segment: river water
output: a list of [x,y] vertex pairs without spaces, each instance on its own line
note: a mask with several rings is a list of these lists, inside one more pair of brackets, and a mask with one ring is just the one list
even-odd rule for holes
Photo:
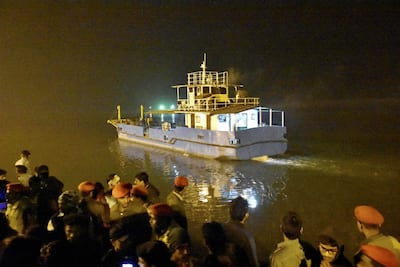
[[353,208],[360,204],[368,204],[376,206],[386,216],[382,231],[400,237],[398,204],[400,200],[400,165],[399,154],[400,128],[397,114],[399,100],[370,100],[360,102],[351,101],[316,103],[312,106],[288,106],[286,112],[289,146],[288,152],[281,156],[259,161],[218,161],[195,158],[177,153],[141,146],[117,140],[115,130],[105,122],[110,118],[105,110],[82,116],[67,113],[62,118],[41,120],[34,117],[18,120],[11,115],[3,119],[0,143],[2,151],[0,168],[8,170],[10,180],[15,180],[13,164],[18,158],[20,149],[28,149],[32,152],[31,165],[48,164],[51,173],[63,181],[66,189],[73,189],[83,179],[104,182],[109,173],[116,172],[126,181],[132,181],[135,174],[141,171],[148,171],[152,183],[160,189],[164,198],[172,188],[172,181],[176,175],[187,175],[191,184],[185,191],[190,233],[198,256],[204,252],[200,235],[200,227],[205,222],[213,220],[222,222],[228,219],[227,202],[240,194],[249,200],[251,207],[247,226],[255,236],[260,259],[265,261],[275,246],[282,238],[279,232],[280,217],[289,210],[297,211],[304,220],[304,239],[314,244],[320,232],[330,229],[345,246],[345,254],[350,258],[361,240],[353,216]]

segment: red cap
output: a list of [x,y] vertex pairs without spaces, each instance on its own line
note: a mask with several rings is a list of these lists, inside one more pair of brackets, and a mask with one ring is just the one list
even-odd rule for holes
[[370,258],[386,267],[398,267],[399,263],[395,254],[391,251],[385,248],[378,246],[370,245],[366,244],[368,245],[362,245],[361,247],[361,251],[362,253]]
[[359,222],[367,224],[379,225],[383,224],[384,220],[383,216],[378,210],[371,206],[364,205],[360,205],[355,208],[354,211],[355,216]]
[[112,196],[115,198],[122,198],[130,194],[132,188],[132,184],[131,183],[121,182],[123,183],[116,184],[112,191]]
[[87,181],[83,181],[85,182],[81,182],[78,186],[78,191],[86,193],[88,193],[94,190],[95,188],[95,184],[93,182]]
[[167,204],[163,203],[157,203],[148,207],[148,211],[154,215],[157,216],[172,216],[173,212],[172,208]]
[[20,183],[9,183],[6,185],[7,191],[17,192],[21,192],[25,191],[25,187]]
[[189,183],[188,179],[184,176],[179,176],[175,178],[174,183],[175,186],[184,187],[188,186],[189,184]]

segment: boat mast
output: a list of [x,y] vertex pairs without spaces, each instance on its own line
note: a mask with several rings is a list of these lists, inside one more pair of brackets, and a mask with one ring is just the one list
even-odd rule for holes
[[206,53],[204,53],[203,61],[201,65],[202,73],[202,82],[203,86],[205,84],[206,68]]

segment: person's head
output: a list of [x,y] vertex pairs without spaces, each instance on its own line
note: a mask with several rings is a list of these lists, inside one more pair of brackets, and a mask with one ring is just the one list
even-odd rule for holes
[[96,200],[97,199],[101,196],[104,196],[105,189],[101,182],[95,182],[94,185],[94,190],[92,192],[92,198]]
[[116,223],[110,228],[109,233],[111,244],[113,247],[114,251],[118,252],[124,249],[125,244],[129,241],[129,228],[124,225],[125,224],[120,223]]
[[281,223],[281,231],[287,239],[293,240],[299,238],[302,233],[303,230],[302,221],[300,217],[296,212],[290,211],[288,213],[283,216]]
[[385,248],[378,246],[366,244],[361,246],[361,256],[356,265],[358,267],[399,267],[399,262],[395,254],[389,250]]
[[134,198],[138,198],[145,202],[147,201],[148,191],[149,190],[142,185],[134,185],[131,190],[131,196]]
[[171,265],[170,259],[171,255],[168,248],[164,242],[156,240],[158,241],[149,241],[142,244],[138,246],[137,250],[137,254],[139,258],[139,262],[141,266],[148,267],[165,267]]
[[106,180],[107,182],[108,187],[112,190],[116,184],[120,183],[121,178],[117,175],[118,174],[113,173],[111,174],[110,174]]
[[356,206],[354,210],[354,215],[357,221],[357,227],[360,232],[366,234],[371,231],[374,233],[380,231],[380,227],[384,222],[384,218],[382,214],[375,208],[371,206],[365,205],[359,205],[361,206]]
[[13,204],[15,203],[22,198],[26,189],[21,183],[8,183],[6,187],[6,194],[7,202],[11,204]]
[[113,189],[112,192],[112,196],[118,201],[119,205],[124,206],[122,207],[127,206],[130,201],[131,195],[130,195],[132,187],[132,185],[131,183],[121,182],[122,183],[118,183]]
[[242,197],[240,196],[231,201],[229,209],[230,217],[232,220],[239,221],[244,223],[244,222],[248,216],[248,201]]
[[41,166],[37,167],[37,174],[39,177],[46,178],[49,176],[49,169],[47,165],[39,165]]
[[183,176],[177,176],[174,180],[174,186],[176,191],[179,192],[183,191],[185,187],[187,187],[189,185],[189,181],[187,177]]
[[78,190],[78,191],[82,197],[88,197],[92,195],[92,191],[96,190],[95,189],[95,183],[94,183],[90,181],[84,181],[79,184],[77,188]]
[[89,235],[90,218],[87,216],[83,214],[78,214],[75,213],[67,215],[63,218],[64,225],[64,229],[67,240],[72,241],[85,236],[85,237]]
[[79,197],[76,193],[75,191],[71,191],[67,190],[68,191],[64,191],[58,198],[58,206],[60,211],[66,214],[72,213],[77,211],[78,209],[79,201]]
[[27,150],[22,150],[21,153],[21,157],[28,158],[30,158],[28,157],[32,154]]
[[227,241],[227,239],[223,228],[221,224],[213,221],[214,222],[204,223],[202,227],[202,233],[204,241],[209,250],[211,254],[219,255],[224,253],[226,249]]
[[28,168],[24,165],[18,165],[14,166],[16,167],[16,173],[19,174],[26,174],[28,172]]
[[341,252],[341,248],[342,248],[337,241],[332,237],[328,235],[324,234],[318,236],[318,249],[320,253],[320,254],[325,261],[330,262],[334,261],[340,254]]
[[164,233],[166,230],[170,225],[172,221],[173,211],[171,207],[167,204],[163,203],[155,203],[157,204],[153,204],[148,207],[148,213],[150,218],[149,221],[151,226],[157,235]]
[[141,172],[137,174],[136,173],[134,180],[134,184],[138,185],[141,184],[145,186],[149,184],[149,175],[145,172]]

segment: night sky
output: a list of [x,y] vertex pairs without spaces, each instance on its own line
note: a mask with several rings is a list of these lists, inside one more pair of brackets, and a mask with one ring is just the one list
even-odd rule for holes
[[0,6],[0,119],[12,118],[40,120],[57,116],[80,116],[91,113],[111,114],[117,104],[134,110],[138,104],[156,105],[162,101],[173,104],[176,92],[169,86],[186,82],[186,72],[199,69],[205,51],[209,70],[231,70],[235,82],[245,84],[251,96],[260,96],[264,104],[285,108],[295,104],[375,98],[399,99],[400,61],[400,9],[395,2],[367,1],[348,1],[352,4],[320,4],[296,4],[292,1],[253,1],[253,4],[225,1],[174,1],[142,1],[33,1],[29,4],[17,4],[1,1]]

